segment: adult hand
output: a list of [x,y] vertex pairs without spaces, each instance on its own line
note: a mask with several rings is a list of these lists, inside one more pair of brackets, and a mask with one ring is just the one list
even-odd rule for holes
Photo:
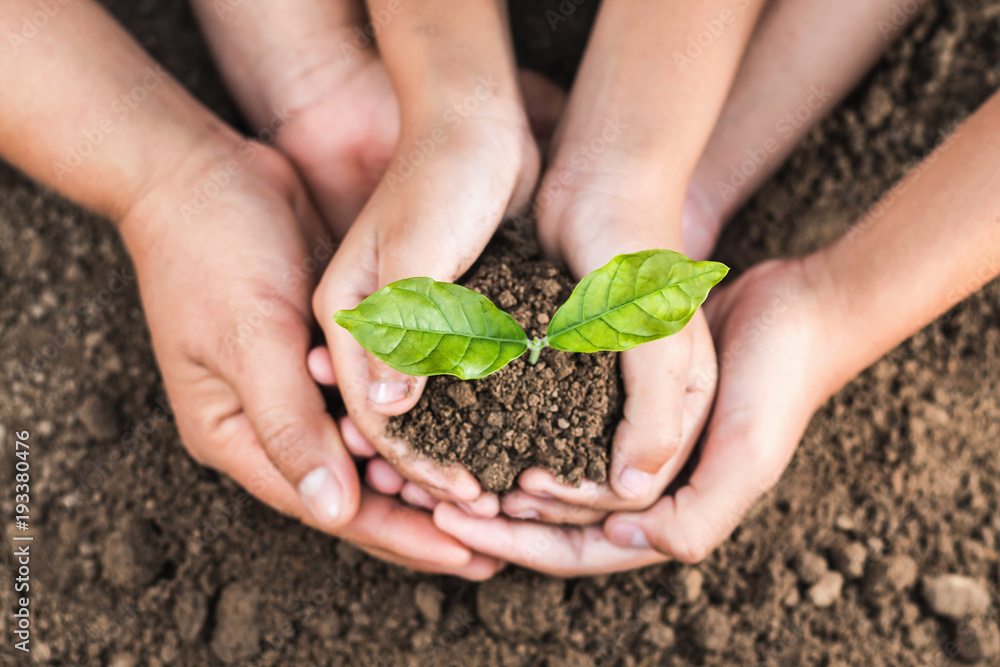
[[371,38],[372,22],[366,23],[365,3],[355,0],[320,2],[313,0],[264,0],[224,9],[212,0],[194,0],[193,6],[231,93],[236,98],[254,133],[262,142],[271,143],[291,161],[304,181],[323,218],[338,241],[342,238],[375,188],[388,165],[399,137],[399,110],[389,77]]
[[[356,467],[307,369],[306,359],[313,322],[309,305],[328,235],[291,167],[276,151],[254,144],[252,154],[236,149],[239,139],[226,133],[225,140],[203,147],[168,178],[156,184],[129,211],[121,223],[122,234],[134,258],[153,343],[182,438],[195,460],[225,472],[265,503],[313,527],[346,538],[372,554],[414,568],[476,578],[491,576],[500,565],[495,560],[476,555],[433,527],[429,514],[412,511],[390,498],[360,488]],[[191,192],[203,192],[219,173],[231,174],[229,185],[211,189],[217,196],[188,211]]]

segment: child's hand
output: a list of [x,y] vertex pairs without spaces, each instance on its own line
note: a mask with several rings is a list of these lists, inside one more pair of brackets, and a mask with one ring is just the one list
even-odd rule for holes
[[[814,410],[837,385],[826,365],[815,363],[824,357],[824,315],[812,284],[798,261],[771,262],[751,269],[730,286],[711,295],[706,307],[721,359],[718,396],[698,463],[691,479],[674,494],[663,498],[649,510],[635,514],[615,513],[602,527],[559,528],[527,521],[473,518],[444,502],[434,511],[437,526],[477,551],[560,576],[575,576],[629,569],[672,557],[689,563],[702,559],[727,537],[756,499],[777,481],[798,443]],[[545,519],[570,520],[584,516],[579,508],[544,499],[538,507],[548,510]]]
[[[559,484],[551,473],[538,469],[526,471],[518,481],[522,490],[601,510],[642,509],[652,504],[684,464],[707,418],[715,390],[716,366],[713,342],[703,313],[699,311],[687,326],[676,335],[621,353],[620,360],[626,395],[623,417],[614,435],[608,486],[586,482],[576,488]],[[539,234],[546,251],[564,261],[577,278],[601,266],[617,254],[652,248],[683,249],[683,242],[669,221],[668,205],[659,192],[644,191],[639,185],[642,167],[634,165],[615,148],[609,148],[588,171],[571,171],[567,157],[582,139],[564,137],[562,146],[540,189]],[[563,520],[546,515],[547,502],[531,506],[522,495],[512,495],[503,507],[511,513],[538,511],[543,519]],[[558,184],[566,173],[572,175],[569,185]],[[588,521],[586,513],[576,515]]]
[[[459,5],[410,5],[379,32],[380,50],[398,96],[402,123],[398,149],[381,183],[346,236],[318,288],[312,305],[328,342],[340,390],[354,424],[405,476],[454,501],[473,501],[480,496],[480,487],[468,471],[456,467],[443,473],[434,463],[413,457],[403,443],[388,441],[384,434],[387,417],[405,412],[417,402],[426,380],[400,374],[366,353],[331,317],[337,310],[354,308],[362,299],[389,283],[411,276],[425,276],[451,282],[472,266],[507,211],[524,205],[537,176],[538,154],[525,113],[500,6],[493,3],[463,3]],[[371,11],[390,10],[376,2]]]

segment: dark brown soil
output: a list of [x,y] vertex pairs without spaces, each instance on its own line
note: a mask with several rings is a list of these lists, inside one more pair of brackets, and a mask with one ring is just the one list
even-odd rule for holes
[[[402,437],[420,451],[443,463],[458,461],[475,474],[486,491],[502,492],[511,488],[520,472],[536,465],[547,469],[566,482],[577,483],[585,477],[598,482],[605,482],[611,437],[621,417],[623,398],[615,353],[569,354],[545,348],[536,366],[527,364],[527,354],[485,379],[464,382],[450,376],[431,377],[417,408],[389,422],[389,435]],[[460,283],[481,293],[512,315],[531,337],[542,337],[551,315],[569,297],[575,282],[560,266],[541,259],[530,226],[505,226]]]
[[[700,566],[663,565],[623,574],[565,582],[514,568],[481,585],[409,572],[367,557],[348,545],[305,528],[252,500],[232,482],[191,462],[179,441],[158,376],[134,280],[120,294],[105,293],[114,271],[132,273],[126,254],[111,226],[0,166],[0,600],[0,664],[135,666],[247,664],[280,665],[734,666],[796,667],[998,665],[996,612],[956,622],[930,608],[919,581],[926,576],[953,573],[973,578],[994,602],[999,599],[1000,501],[1000,284],[994,283],[927,327],[834,396],[813,419],[799,452],[777,488],[763,499],[728,542]],[[999,85],[1000,14],[994,1],[931,2],[849,100],[819,127],[729,228],[718,258],[740,270],[768,257],[811,250],[838,233],[936,142],[936,133],[975,110]],[[109,0],[106,4],[178,79],[227,120],[236,120],[184,1]],[[13,431],[31,430],[36,537],[31,592],[37,623],[30,661],[11,649]],[[544,11],[559,12],[560,2],[511,2],[522,58],[567,76],[566,56],[582,49],[580,16],[592,15],[596,1],[577,6],[571,22],[549,28]],[[60,336],[78,323],[79,333]]]

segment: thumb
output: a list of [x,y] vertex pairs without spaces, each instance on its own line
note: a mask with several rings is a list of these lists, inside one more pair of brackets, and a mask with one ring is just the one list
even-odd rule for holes
[[758,499],[776,483],[789,460],[798,440],[788,427],[795,420],[781,411],[763,416],[757,411],[732,418],[717,412],[710,422],[703,452],[695,470],[689,481],[673,495],[664,497],[651,508],[641,513],[619,513],[606,520],[605,531],[608,539],[619,546],[652,547],[685,563],[694,563],[702,560],[727,538]]
[[311,379],[307,366],[309,332],[301,316],[288,305],[279,305],[264,324],[246,340],[240,341],[228,369],[223,368],[223,373],[239,395],[245,412],[261,446],[277,470],[298,492],[302,501],[319,525],[329,530],[342,525],[351,520],[357,512],[360,490],[356,466],[343,444],[319,389]]

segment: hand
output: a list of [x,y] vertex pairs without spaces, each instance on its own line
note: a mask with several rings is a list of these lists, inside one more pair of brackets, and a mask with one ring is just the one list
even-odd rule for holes
[[[135,262],[155,350],[183,440],[195,459],[226,473],[267,504],[315,528],[346,538],[374,555],[418,569],[483,579],[500,567],[496,561],[478,556],[434,528],[429,514],[416,512],[388,498],[360,488],[356,468],[306,367],[312,319],[309,304],[317,274],[308,270],[327,258],[323,242],[328,236],[289,164],[274,151],[257,145],[252,161],[235,151],[239,139],[227,135],[220,145],[205,146],[169,178],[155,185],[127,214],[120,227]],[[186,201],[226,168],[233,179],[187,223],[177,215]]]
[[811,263],[790,260],[769,262],[753,268],[729,286],[710,296],[705,310],[720,353],[719,393],[695,471],[682,488],[640,513],[615,513],[601,526],[562,528],[524,521],[473,518],[444,502],[434,510],[437,526],[479,552],[560,576],[575,576],[628,569],[671,558],[691,563],[703,559],[729,535],[757,498],[775,484],[792,455],[813,412],[837,386],[836,370],[825,359],[830,305],[816,297],[825,278]]
[[[457,465],[443,471],[431,461],[415,457],[404,442],[390,441],[384,434],[388,416],[401,414],[416,404],[426,380],[403,375],[370,355],[331,317],[340,309],[350,309],[379,288],[405,277],[424,276],[451,282],[467,270],[483,250],[505,213],[523,206],[537,177],[539,157],[523,102],[499,5],[471,3],[456,9],[437,5],[410,6],[380,32],[380,50],[400,102],[401,135],[392,163],[326,271],[313,300],[314,310],[327,339],[341,393],[353,424],[406,478],[424,485],[440,498],[469,503],[479,498],[482,489],[469,472]],[[425,33],[432,28],[438,37],[427,41]]]
[[[502,509],[513,516],[534,517],[555,523],[590,523],[603,517],[602,510],[641,509],[652,504],[683,466],[707,418],[715,388],[716,375],[714,349],[704,314],[699,311],[683,331],[673,336],[621,353],[620,361],[626,396],[623,418],[614,435],[609,485],[585,481],[576,488],[559,484],[551,473],[537,468],[524,472],[518,481],[522,491],[507,495]],[[575,166],[580,154],[572,154],[575,147],[591,143],[587,135],[563,135],[556,161],[544,179],[538,195],[539,236],[546,251],[564,261],[577,279],[608,262],[614,255],[653,248],[683,249],[679,220],[672,220],[668,186],[647,192],[640,185],[644,168],[615,147],[606,149],[592,165]],[[584,506],[599,512],[567,507],[564,503]]]
[[213,0],[193,0],[193,6],[228,85],[255,133],[265,143],[272,142],[296,166],[324,220],[339,241],[376,187],[391,158],[399,136],[399,110],[389,77],[373,43],[360,40],[367,19],[363,1],[351,0],[318,3],[313,0],[264,0],[240,7],[239,11],[221,12]]

